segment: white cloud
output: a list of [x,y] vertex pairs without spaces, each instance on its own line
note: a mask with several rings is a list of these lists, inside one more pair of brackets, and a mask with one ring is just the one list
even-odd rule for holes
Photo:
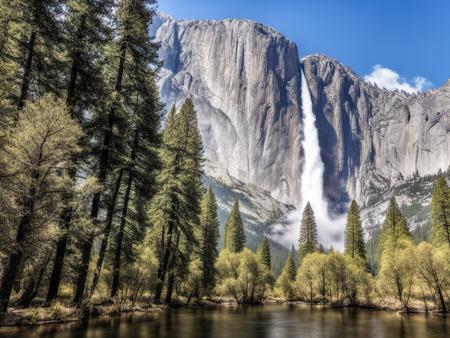
[[408,93],[415,93],[423,91],[425,89],[430,87],[432,83],[423,77],[419,76],[408,82],[405,78],[402,78],[398,73],[391,69],[384,67],[381,65],[375,65],[371,73],[364,76],[364,80],[371,83],[375,84],[380,87],[390,90],[396,90],[394,89],[402,90]]

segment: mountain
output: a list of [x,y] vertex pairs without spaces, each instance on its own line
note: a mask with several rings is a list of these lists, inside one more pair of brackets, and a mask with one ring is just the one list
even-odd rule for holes
[[176,21],[166,15],[157,19],[152,29],[157,41],[161,42],[160,57],[165,61],[160,80],[161,96],[168,105],[179,104],[188,96],[193,100],[198,114],[199,126],[205,147],[205,155],[208,160],[206,167],[206,174],[216,178],[216,168],[242,182],[255,185],[270,192],[272,197],[284,203],[295,204],[300,200],[300,169],[302,165],[301,146],[302,131],[300,105],[300,67],[297,47],[279,33],[260,24],[245,20],[201,21]]
[[309,196],[301,196],[301,179],[304,163],[301,79],[303,71],[309,88],[324,166],[323,186],[332,214],[344,211],[350,199],[354,198],[362,205],[365,228],[369,233],[380,224],[388,197],[394,193],[405,206],[414,206],[409,213],[409,219],[414,226],[428,223],[427,202],[431,192],[431,177],[441,170],[446,170],[450,163],[450,82],[440,88],[416,95],[382,89],[363,80],[349,68],[329,57],[318,55],[300,58],[296,45],[270,27],[247,20],[195,21],[179,20],[160,14],[155,19],[150,32],[161,45],[160,56],[164,63],[159,82],[162,99],[168,106],[179,105],[187,97],[192,97],[198,114],[199,126],[205,147],[206,165],[206,184],[212,183],[219,192],[219,203],[224,217],[235,197],[245,200],[244,215],[249,233],[256,238],[264,233],[274,236],[274,232],[283,232],[288,225],[286,215]]

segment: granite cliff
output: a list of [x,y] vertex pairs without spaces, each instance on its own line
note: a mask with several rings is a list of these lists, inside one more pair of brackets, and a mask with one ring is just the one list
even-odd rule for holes
[[395,193],[404,205],[415,205],[409,216],[413,226],[427,223],[427,204],[431,190],[428,178],[449,167],[450,161],[450,83],[436,89],[414,95],[398,91],[388,91],[366,82],[349,68],[329,57],[318,55],[300,58],[297,46],[275,30],[261,24],[246,20],[201,21],[176,20],[166,15],[158,15],[149,33],[161,43],[160,56],[164,63],[159,82],[163,101],[169,106],[178,105],[188,96],[193,99],[198,115],[200,129],[205,147],[207,180],[227,189],[226,198],[219,196],[221,208],[225,210],[230,207],[234,195],[247,200],[245,215],[250,224],[248,229],[256,235],[273,231],[272,224],[283,223],[286,214],[308,196],[301,196],[301,175],[304,164],[301,74],[303,70],[309,88],[318,131],[322,159],[325,169],[323,187],[332,213],[342,212],[353,197],[362,205],[366,229],[373,229],[382,219],[387,198]]

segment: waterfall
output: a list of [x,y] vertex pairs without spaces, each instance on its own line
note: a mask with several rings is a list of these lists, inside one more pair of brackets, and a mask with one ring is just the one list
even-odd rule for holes
[[306,79],[302,70],[301,72],[301,95],[303,116],[304,136],[302,143],[302,147],[304,151],[304,160],[303,170],[301,174],[301,192],[302,200],[295,210],[287,216],[287,221],[288,225],[282,231],[280,227],[275,228],[280,231],[277,236],[278,240],[286,245],[298,245],[299,228],[302,216],[303,210],[307,202],[309,201],[314,211],[318,232],[318,237],[319,243],[327,249],[332,245],[340,251],[343,247],[343,235],[346,218],[346,215],[330,215],[328,211],[328,203],[324,195],[323,186],[324,165],[321,158],[318,131],[315,124],[316,120],[313,110],[311,97]]
[[302,143],[302,147],[304,151],[304,156],[305,160],[303,170],[301,177],[301,192],[302,200],[301,209],[302,211],[308,200],[313,208],[313,209],[317,214],[321,210],[328,210],[328,204],[323,195],[323,181],[324,165],[321,158],[318,131],[315,124],[316,118],[313,112],[311,97],[305,77],[302,70],[301,77],[301,92],[304,130],[304,138]]
[[321,158],[321,152],[316,124],[316,118],[314,114],[311,97],[306,78],[302,70],[301,75],[301,91],[304,131],[304,139],[302,143],[305,161],[301,178],[301,191],[302,201],[301,206],[298,211],[301,214],[308,200],[314,210],[318,232],[319,241],[326,249],[332,245],[338,249],[342,249],[343,243],[343,233],[345,222],[345,216],[331,216],[328,211],[328,204],[323,191],[323,183],[324,165]]

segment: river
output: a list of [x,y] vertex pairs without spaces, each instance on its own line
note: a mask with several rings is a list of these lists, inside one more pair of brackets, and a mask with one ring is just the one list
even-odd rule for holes
[[77,323],[49,325],[35,327],[5,328],[0,329],[0,338],[42,338],[46,337],[69,338],[259,338],[319,337],[324,338],[386,338],[390,337],[395,338],[437,338],[450,337],[450,318],[441,316],[418,314],[403,315],[399,313],[362,310],[337,310],[301,305],[266,305],[255,307],[238,307],[202,308],[178,308],[163,312],[108,319],[94,319],[87,326]]

